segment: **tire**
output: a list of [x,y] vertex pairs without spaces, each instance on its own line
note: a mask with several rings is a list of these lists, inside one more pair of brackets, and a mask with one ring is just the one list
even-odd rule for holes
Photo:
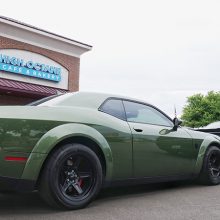
[[205,185],[218,185],[220,182],[220,150],[218,147],[212,146],[208,148],[204,157],[202,170],[201,171],[199,178],[199,182]]
[[73,210],[83,208],[89,204],[98,194],[102,186],[102,180],[103,176],[102,167],[99,159],[97,155],[89,148],[83,145],[79,144],[68,144],[61,147],[54,152],[50,156],[47,161],[42,173],[39,186],[39,191],[42,198],[51,206],[56,208],[67,209]]

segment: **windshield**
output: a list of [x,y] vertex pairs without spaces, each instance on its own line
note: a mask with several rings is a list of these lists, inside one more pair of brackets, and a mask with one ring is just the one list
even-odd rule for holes
[[29,106],[37,106],[46,102],[55,98],[63,95],[64,94],[60,94],[58,95],[54,95],[40,99],[36,101],[32,102],[26,105]]

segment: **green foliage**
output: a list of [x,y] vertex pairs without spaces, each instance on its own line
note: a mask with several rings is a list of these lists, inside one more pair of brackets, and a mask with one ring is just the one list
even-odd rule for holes
[[219,92],[209,91],[207,95],[197,94],[191,96],[187,98],[187,105],[185,106],[183,110],[183,114],[181,117],[182,120],[184,125],[190,127],[201,127],[206,125],[212,122],[219,121],[220,121],[220,90]]

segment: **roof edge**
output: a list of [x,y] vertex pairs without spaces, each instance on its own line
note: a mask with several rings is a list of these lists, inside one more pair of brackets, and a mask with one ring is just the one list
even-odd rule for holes
[[57,34],[43,29],[30,25],[8,17],[0,15],[0,20],[4,20],[8,22],[14,23],[18,25],[20,25],[24,27],[32,29],[32,31],[39,31],[43,33],[51,35],[55,37],[56,37],[69,41],[73,42],[71,43],[80,44],[76,46],[80,46],[85,47],[89,50],[93,49],[92,48],[92,46],[88,44],[83,43],[79,41],[74,40],[70,38]]

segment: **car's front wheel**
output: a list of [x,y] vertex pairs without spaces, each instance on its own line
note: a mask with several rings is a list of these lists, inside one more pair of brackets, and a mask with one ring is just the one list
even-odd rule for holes
[[63,146],[54,152],[47,161],[42,174],[40,182],[39,191],[44,200],[51,205],[57,208],[76,209],[82,208],[89,204],[93,200],[100,190],[102,185],[102,167],[98,157],[91,149],[83,145],[79,144],[68,144]]
[[203,164],[203,166],[199,177],[199,181],[203,184],[208,185],[216,185],[220,183],[220,150],[219,148],[215,146],[212,146],[207,149],[204,159]]

